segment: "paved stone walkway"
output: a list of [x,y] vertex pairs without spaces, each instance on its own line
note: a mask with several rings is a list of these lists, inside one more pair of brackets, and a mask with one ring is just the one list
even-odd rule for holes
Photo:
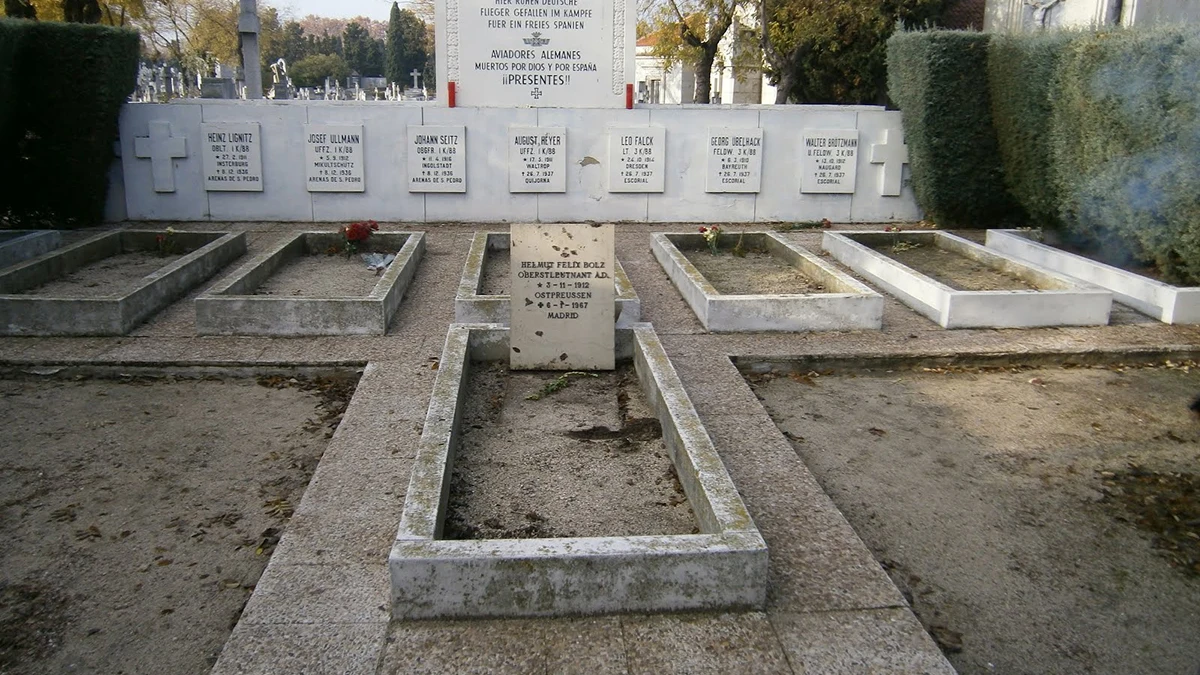
[[[213,672],[218,673],[448,673],[460,672],[580,673],[949,673],[953,671],[872,556],[767,415],[728,357],[806,358],[826,364],[842,359],[1018,357],[1025,362],[1116,360],[1129,356],[1189,356],[1200,353],[1200,327],[1166,326],[1118,306],[1110,327],[946,331],[889,297],[882,331],[794,334],[707,334],[649,253],[650,231],[690,231],[690,227],[618,225],[617,253],[642,301],[642,319],[653,324],[771,551],[768,605],[764,612],[617,616],[566,619],[390,622],[387,557],[401,513],[411,464],[436,372],[429,367],[440,354],[462,268],[475,226],[426,226],[428,250],[388,335],[380,337],[259,338],[195,336],[191,294],[127,336],[116,338],[0,338],[0,366],[66,364],[157,368],[165,365],[238,367],[343,365],[365,368],[359,387],[302,500]],[[250,224],[174,224],[181,229],[240,229],[249,233],[250,252],[217,278],[223,277],[288,233],[321,227],[258,223]],[[797,232],[787,236],[818,251],[820,232]]]

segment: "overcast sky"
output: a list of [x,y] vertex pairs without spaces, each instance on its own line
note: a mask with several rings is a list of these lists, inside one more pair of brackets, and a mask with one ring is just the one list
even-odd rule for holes
[[[388,21],[393,0],[279,0],[274,3],[279,9],[291,14],[294,18],[298,19],[311,14],[332,18],[352,18],[358,16],[364,16],[381,21]],[[406,6],[406,2],[400,2],[401,9]]]

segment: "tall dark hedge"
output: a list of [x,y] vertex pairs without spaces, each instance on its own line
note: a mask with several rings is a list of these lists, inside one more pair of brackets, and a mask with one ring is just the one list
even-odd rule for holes
[[915,196],[927,215],[940,225],[960,227],[991,227],[1021,217],[1020,208],[1007,192],[993,124],[986,72],[989,34],[963,31],[896,32],[888,41],[888,93],[901,109]]
[[1109,257],[1152,262],[1169,281],[1200,284],[1200,77],[1200,35],[1182,26],[1146,30],[1125,30],[1083,35],[1066,46],[1055,77],[1050,131],[1056,187],[1060,194],[1060,214],[1068,231],[1108,248]]
[[1030,216],[1031,224],[1044,227],[1055,227],[1059,224],[1060,200],[1051,152],[1052,99],[1055,93],[1054,80],[1061,57],[1069,43],[1081,34],[1073,31],[1046,31],[1034,33],[992,36],[988,51],[988,87],[991,92],[992,115],[1007,185],[1010,192]]
[[[92,224],[103,217],[113,142],[117,139],[119,111],[135,86],[139,39],[135,31],[94,25],[3,20],[4,31],[20,35],[15,50],[7,58],[0,47],[0,70],[11,69],[9,84],[14,95],[1,97],[12,104],[0,148],[8,181],[0,201],[0,215],[7,214],[10,223],[68,227]],[[0,74],[0,88],[5,86]]]

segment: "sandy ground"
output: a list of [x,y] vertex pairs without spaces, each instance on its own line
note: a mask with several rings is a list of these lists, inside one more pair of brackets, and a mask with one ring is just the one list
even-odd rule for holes
[[356,254],[349,256],[340,253],[333,255],[318,254],[299,256],[291,260],[267,279],[255,290],[255,294],[296,297],[331,298],[357,298],[369,295],[381,278]]
[[479,295],[508,295],[511,289],[510,250],[506,249],[489,249],[484,259]]
[[142,279],[179,259],[183,255],[161,254],[154,252],[137,251],[107,257],[92,263],[59,278],[24,292],[28,295],[51,297],[99,297],[124,294],[132,290]]
[[1036,286],[1029,284],[1015,276],[985,265],[958,253],[927,244],[911,245],[901,241],[900,245],[880,247],[876,250],[909,267],[953,288],[968,291],[1036,290]]
[[765,251],[759,250],[748,250],[743,257],[735,256],[726,247],[715,257],[707,250],[694,249],[681,251],[686,257],[719,293],[733,295],[762,294],[790,294],[819,293],[824,291],[823,285],[810,279],[798,269]]
[[1186,407],[1200,388],[1200,374],[1180,368],[1144,368],[947,370],[749,376],[753,388],[781,430],[914,607],[917,614],[961,673],[1195,673],[1200,665],[1200,485],[1193,473],[1200,464],[1200,423],[1191,418]]
[[504,364],[473,363],[468,376],[468,399],[452,476],[447,528],[449,538],[508,538],[618,536],[697,533],[697,524],[668,457],[659,424],[640,389],[631,364],[612,371],[568,376],[557,372],[526,371],[510,372]]
[[327,381],[216,379],[65,379],[45,377],[0,381],[5,434],[0,444],[0,611],[0,673],[124,672],[205,673],[211,668],[303,492],[353,390],[353,380]]

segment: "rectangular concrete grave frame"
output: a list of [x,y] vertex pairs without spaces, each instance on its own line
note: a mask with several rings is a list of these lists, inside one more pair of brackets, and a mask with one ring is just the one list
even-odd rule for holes
[[15,230],[0,233],[0,268],[4,268],[41,255],[62,246],[62,238],[59,232],[51,230],[39,230],[31,231]]
[[424,232],[375,232],[370,239],[374,249],[398,252],[396,258],[380,276],[373,290],[365,297],[343,298],[317,298],[262,296],[254,295],[254,290],[273,274],[295,258],[308,254],[324,255],[329,246],[339,246],[344,240],[338,232],[306,232],[297,234],[248,262],[230,278],[215,286],[196,299],[196,331],[202,335],[383,335],[393,317],[415,272],[425,248]]
[[760,191],[762,172],[763,129],[758,128],[709,127],[705,191],[711,193],[756,193]]
[[[455,300],[455,322],[460,323],[489,323],[508,324],[510,316],[510,296],[506,294],[496,295],[480,295],[484,271],[490,251],[509,250],[510,240],[508,232],[475,232]],[[640,321],[640,301],[619,260],[615,260],[615,308],[617,328],[625,328]]]
[[1200,287],[1178,287],[1053,247],[1030,239],[1031,232],[1015,230],[988,230],[986,234],[986,246],[1000,252],[1107,289],[1113,293],[1115,300],[1168,324],[1200,324]]
[[[882,231],[847,233],[825,232],[822,244],[836,259],[895,296],[910,307],[946,328],[985,327],[1020,327],[1094,325],[1107,325],[1113,296],[1109,291],[988,249],[978,244],[945,232],[911,232],[895,233]],[[888,245],[894,242],[905,242],[938,247],[958,254],[1017,277],[1044,290],[965,291],[952,288],[873,250],[872,246]]]
[[260,125],[256,122],[218,122],[201,124],[201,149],[204,172],[204,186],[206,191],[264,191],[261,151],[262,144]]
[[[881,295],[803,248],[769,232],[746,232],[743,245],[749,248],[761,248],[799,270],[811,279],[823,283],[830,293],[761,295],[732,295],[719,293],[685,256],[681,249],[706,249],[704,236],[697,233],[675,234],[654,232],[651,236],[652,252],[706,329],[716,332],[762,331],[880,330],[884,300]],[[721,245],[727,251],[735,245],[739,234],[721,234]]]
[[515,224],[510,229],[510,369],[517,370],[609,370],[614,369],[615,227],[611,224]]
[[191,252],[143,278],[134,289],[122,295],[96,298],[27,296],[17,294],[69,274],[91,263],[129,251],[155,251],[161,231],[125,230],[101,234],[7,269],[0,276],[0,335],[124,335],[149,317],[209,278],[246,251],[245,233],[176,231],[174,237],[179,246]]
[[461,193],[466,192],[467,143],[465,126],[426,125],[407,127],[407,168],[409,192],[436,192]]
[[305,128],[306,185],[309,192],[365,192],[364,170],[365,160],[365,148],[362,124],[354,125],[308,124]]
[[767,549],[651,326],[644,324],[617,331],[619,359],[633,359],[638,378],[663,427],[664,440],[699,526],[700,534],[649,536],[457,541],[441,539],[465,393],[462,389],[472,361],[507,360],[508,330],[495,326],[452,324],[449,330],[407,493],[397,537],[389,556],[393,616],[398,619],[562,615],[685,610],[761,609],[766,602]]

